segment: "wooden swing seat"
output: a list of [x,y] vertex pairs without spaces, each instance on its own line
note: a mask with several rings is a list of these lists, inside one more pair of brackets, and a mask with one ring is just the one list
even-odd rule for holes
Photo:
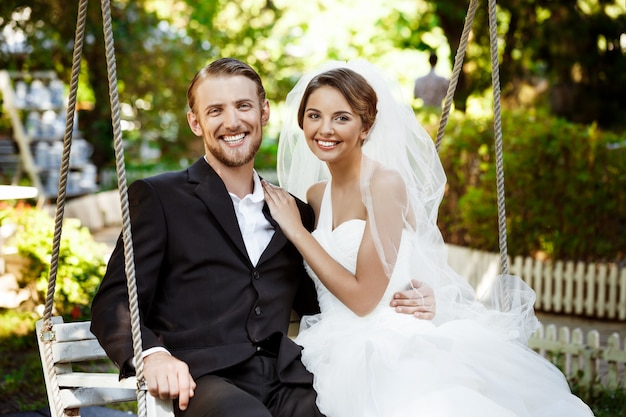
[[[111,371],[114,367],[96,338],[91,332],[89,321],[65,323],[62,317],[51,317],[52,331],[42,335],[43,319],[36,321],[36,333],[50,409],[52,417],[58,417],[54,406],[58,400],[66,416],[80,416],[80,408],[88,406],[99,406],[137,400],[137,381],[135,377],[119,379],[118,374]],[[159,399],[146,394],[146,411],[148,417],[174,417],[172,401]],[[103,371],[89,372],[80,372],[81,362],[83,367],[90,364],[92,368],[95,360]],[[50,364],[46,354],[46,343],[52,343],[52,364]],[[57,380],[59,391],[54,390],[53,377]]]

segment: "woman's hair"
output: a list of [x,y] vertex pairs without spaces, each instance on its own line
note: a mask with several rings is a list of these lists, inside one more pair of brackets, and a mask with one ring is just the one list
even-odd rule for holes
[[257,86],[257,91],[260,103],[262,104],[266,97],[265,90],[263,86],[262,81],[258,73],[251,67],[247,64],[239,60],[232,58],[221,58],[211,63],[203,68],[195,75],[190,84],[187,91],[187,102],[190,110],[195,113],[195,91],[199,82],[207,78],[225,76],[243,76],[253,81]]
[[367,131],[372,127],[375,121],[377,112],[377,97],[376,93],[372,87],[363,76],[352,70],[345,68],[335,68],[317,75],[310,81],[305,90],[301,99],[297,115],[298,125],[303,129],[303,122],[306,105],[311,94],[320,87],[327,86],[337,89],[347,101],[351,107],[361,118],[364,127]]

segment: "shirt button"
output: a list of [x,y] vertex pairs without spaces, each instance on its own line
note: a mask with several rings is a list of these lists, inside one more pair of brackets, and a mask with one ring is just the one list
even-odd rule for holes
[[255,279],[257,280],[260,279],[260,274],[256,269],[253,273],[254,280]]
[[261,313],[261,309],[258,305],[257,307],[255,307],[254,311],[257,316],[259,316]]

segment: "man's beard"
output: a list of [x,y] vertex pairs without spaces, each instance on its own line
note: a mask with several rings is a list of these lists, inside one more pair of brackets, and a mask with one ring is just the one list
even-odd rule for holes
[[261,145],[262,140],[258,140],[248,146],[246,149],[238,149],[234,152],[225,151],[221,146],[211,143],[207,144],[207,148],[213,157],[226,166],[231,167],[239,167],[248,163],[253,160]]

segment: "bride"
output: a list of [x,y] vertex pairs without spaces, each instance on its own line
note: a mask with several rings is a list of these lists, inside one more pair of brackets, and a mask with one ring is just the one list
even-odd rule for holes
[[[516,276],[500,276],[489,293],[479,299],[467,282],[448,266],[444,243],[436,224],[437,210],[443,194],[446,178],[431,139],[416,120],[412,110],[395,97],[394,85],[367,61],[359,60],[346,63],[332,62],[302,78],[287,98],[288,115],[279,140],[279,181],[286,190],[264,182],[265,197],[275,220],[304,257],[307,269],[316,285],[322,313],[304,318],[296,342],[303,347],[302,361],[313,374],[319,410],[328,417],[401,417],[405,416],[478,417],[572,417],[593,415],[589,408],[570,392],[566,379],[557,368],[525,345],[538,323],[533,311],[535,293]],[[393,293],[414,279],[428,283],[435,292],[437,311],[433,322],[396,314],[388,306]],[[317,224],[313,234],[304,229],[291,194],[307,200],[315,210]]]

